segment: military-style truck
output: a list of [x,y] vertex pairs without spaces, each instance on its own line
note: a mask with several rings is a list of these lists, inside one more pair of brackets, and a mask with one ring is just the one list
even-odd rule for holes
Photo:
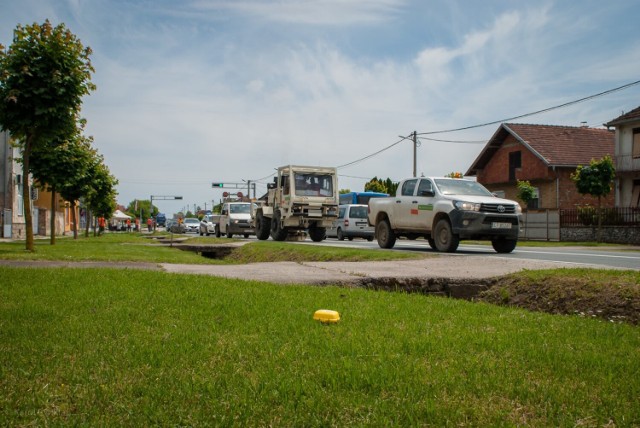
[[259,199],[252,206],[252,216],[255,232],[258,239],[265,240],[270,236],[277,241],[284,241],[290,236],[306,231],[311,239],[316,242],[325,240],[326,230],[338,216],[338,195],[337,170],[333,167],[322,167],[289,165],[278,168],[274,182],[269,184],[267,193]]
[[444,252],[455,252],[461,239],[490,240],[495,251],[499,253],[510,253],[516,248],[521,222],[521,208],[516,201],[498,198],[480,184],[472,180],[453,178],[423,177],[406,179],[400,182],[395,197],[377,198],[369,200],[368,223],[375,227],[375,236],[381,248],[393,248],[398,237],[413,239],[424,236],[433,249]]

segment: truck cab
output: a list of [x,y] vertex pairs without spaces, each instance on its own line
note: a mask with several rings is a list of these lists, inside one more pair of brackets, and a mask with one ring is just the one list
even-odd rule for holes
[[258,239],[267,239],[270,235],[274,240],[283,241],[290,235],[303,231],[307,232],[313,241],[320,241],[324,239],[326,230],[338,216],[338,197],[337,170],[333,167],[320,167],[288,165],[279,168],[273,183],[269,184],[267,194],[261,198],[253,213],[254,223]]

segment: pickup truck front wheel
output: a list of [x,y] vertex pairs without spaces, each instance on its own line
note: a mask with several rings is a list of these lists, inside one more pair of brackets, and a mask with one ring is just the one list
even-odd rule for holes
[[515,248],[517,244],[517,240],[503,239],[494,239],[491,241],[494,249],[497,253],[511,253]]
[[392,229],[388,220],[385,219],[378,222],[376,226],[376,235],[377,241],[380,247],[388,249],[392,248],[395,244],[396,240],[396,236]]
[[433,239],[437,250],[443,252],[455,252],[458,247],[459,243],[459,237],[453,233],[451,225],[447,219],[442,219],[437,222],[434,231],[434,235]]

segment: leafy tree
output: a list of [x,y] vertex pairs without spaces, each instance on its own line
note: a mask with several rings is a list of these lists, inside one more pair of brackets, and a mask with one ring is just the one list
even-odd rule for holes
[[352,191],[349,189],[340,189],[339,192],[339,194],[344,194],[349,193]]
[[141,216],[141,220],[144,224],[149,217],[156,217],[159,211],[157,207],[151,205],[151,200],[135,200],[131,201],[127,207],[127,213],[136,217]]
[[[88,174],[91,180],[91,184],[85,198],[85,204],[88,210],[92,212],[94,216],[108,218],[111,216],[116,209],[116,197],[117,195],[116,188],[118,181],[109,171],[108,167],[104,164],[101,156],[97,156],[91,165]],[[87,213],[86,235],[88,235],[88,231],[90,215]],[[96,232],[94,227],[94,236]]]
[[523,201],[526,208],[530,202],[536,197],[536,189],[531,185],[529,181],[523,180],[517,180],[517,198]]
[[18,25],[14,31],[13,42],[7,51],[0,45],[0,128],[9,132],[17,141],[22,150],[23,182],[23,194],[26,228],[26,249],[34,252],[34,248],[29,181],[31,152],[54,139],[65,140],[74,134],[82,97],[96,88],[90,81],[93,70],[89,57],[92,51],[86,47],[63,24],[53,27],[48,20],[42,25],[35,23],[29,26]]
[[389,178],[382,180],[376,177],[375,177],[365,184],[364,190],[367,191],[386,193],[390,195],[395,195],[397,188],[399,183],[393,181]]
[[55,218],[57,195],[58,193],[71,204],[74,228],[74,238],[77,239],[77,222],[75,206],[76,202],[88,192],[90,184],[89,169],[97,154],[91,146],[92,138],[82,135],[82,124],[77,128],[74,137],[64,141],[52,140],[47,144],[43,144],[33,151],[31,158],[31,170],[34,178],[52,194],[51,205],[51,245],[55,244]]
[[607,155],[598,161],[593,158],[588,166],[579,165],[576,170],[571,176],[576,185],[578,192],[583,195],[589,194],[598,198],[598,224],[597,241],[601,242],[602,225],[601,202],[602,197],[608,195],[611,191],[615,176],[615,169],[611,157]]

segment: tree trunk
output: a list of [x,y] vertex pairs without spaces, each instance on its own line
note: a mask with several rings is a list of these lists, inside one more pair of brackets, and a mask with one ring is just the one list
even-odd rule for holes
[[72,212],[73,232],[74,240],[78,240],[78,229],[77,218],[78,216],[76,210],[76,201],[71,201],[70,204]]
[[56,193],[55,188],[52,188],[51,195],[51,211],[50,228],[51,232],[50,243],[51,245],[55,245],[56,239]]
[[89,233],[90,223],[91,213],[89,209],[87,208],[85,208],[85,238],[87,238],[89,237]]
[[29,134],[26,139],[23,155],[23,175],[22,179],[23,185],[22,191],[23,197],[23,206],[25,218],[26,236],[26,251],[35,252],[33,229],[33,221],[31,209],[31,203],[29,181],[29,159],[33,142],[35,138],[35,134]]

